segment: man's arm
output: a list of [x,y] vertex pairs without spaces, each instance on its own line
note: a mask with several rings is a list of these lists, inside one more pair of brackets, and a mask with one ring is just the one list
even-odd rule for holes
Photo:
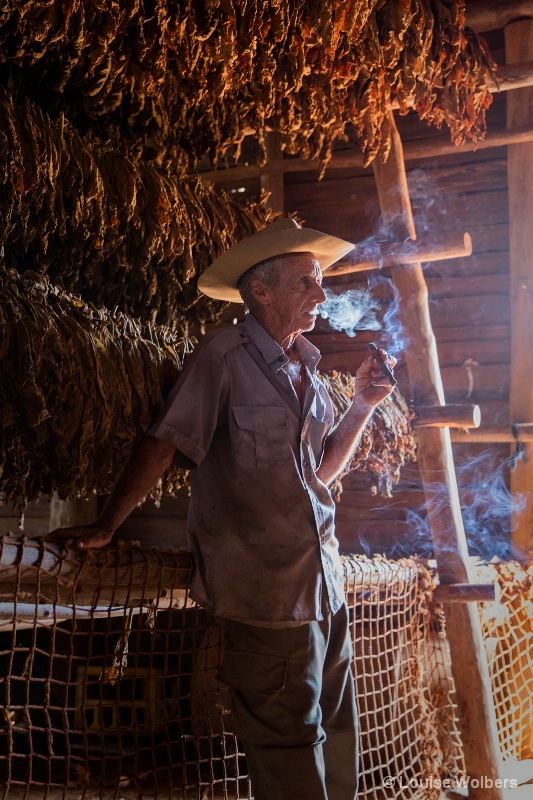
[[[342,419],[327,438],[323,456],[317,475],[320,480],[328,485],[337,477],[351,457],[359,441],[363,429],[370,418],[374,410],[393,390],[388,379],[380,368],[379,362],[370,354],[358,369],[355,378],[355,390],[352,404]],[[389,366],[393,366],[397,362],[392,358],[388,358],[387,362]]]
[[177,448],[171,443],[145,434],[135,447],[103,509],[102,513],[94,523],[87,525],[56,529],[47,536],[52,539],[61,541],[72,539],[78,548],[102,547],[109,543],[115,531],[129,515],[132,511],[146,496],[172,462]]

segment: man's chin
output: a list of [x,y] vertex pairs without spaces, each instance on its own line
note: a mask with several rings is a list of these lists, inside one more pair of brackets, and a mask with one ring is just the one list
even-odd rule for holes
[[316,321],[317,315],[311,312],[306,312],[303,319],[302,324],[302,330],[309,331],[313,329],[315,325]]

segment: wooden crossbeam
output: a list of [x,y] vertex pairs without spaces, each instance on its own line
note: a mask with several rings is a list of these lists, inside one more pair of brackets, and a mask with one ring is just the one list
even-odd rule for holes
[[412,422],[415,429],[419,429],[425,427],[450,427],[462,429],[478,429],[481,419],[481,413],[479,405],[475,404],[446,404],[448,405],[424,406],[418,406],[415,410],[415,415]]
[[533,16],[533,0],[488,0],[468,0],[466,4],[466,25],[477,32],[485,32],[502,28],[514,20]]
[[[446,609],[447,632],[458,701],[459,719],[467,774],[481,782],[481,776],[492,778],[494,788],[475,789],[471,784],[470,797],[486,800],[502,800],[502,792],[497,783],[501,770],[498,734],[487,661],[477,609],[468,604],[447,604]],[[449,428],[419,428],[417,457],[423,481],[432,540],[441,584],[473,583],[454,467]],[[391,268],[391,276],[396,288],[400,317],[407,339],[411,343],[405,354],[411,392],[415,405],[445,405],[436,345],[429,312],[427,287],[421,264]],[[401,141],[391,111],[389,121],[392,132],[392,148],[386,164],[376,158],[373,167],[383,221],[395,238],[416,237],[408,189]]]
[[518,443],[524,443],[533,444],[533,424],[524,423],[515,427],[514,430],[512,425],[496,426],[482,426],[474,430],[456,430],[451,433],[453,443],[461,443],[478,444],[482,443],[503,444],[507,443],[515,445]]
[[325,275],[326,278],[384,268],[399,264],[405,264],[440,261],[471,256],[472,250],[472,242],[469,233],[459,234],[453,232],[428,239],[421,238],[415,241],[407,240],[402,242],[386,243],[373,247],[370,253],[365,247],[358,251],[357,247],[346,257],[330,267]]
[[[461,145],[454,145],[448,137],[438,137],[405,143],[404,148],[404,161],[413,161],[482,150],[533,141],[533,126],[526,126],[492,131],[483,140],[476,142],[468,141]],[[202,171],[199,176],[203,179],[217,183],[237,183],[241,181],[254,180],[264,176],[288,174],[319,171],[318,161],[295,157],[270,159],[264,167],[253,164]],[[364,162],[361,151],[357,149],[334,153],[327,170],[363,168]]]

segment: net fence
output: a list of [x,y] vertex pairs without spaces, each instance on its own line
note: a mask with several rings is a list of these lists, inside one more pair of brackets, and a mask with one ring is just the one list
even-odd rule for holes
[[[43,540],[11,536],[0,538],[0,799],[72,798],[77,800],[159,798],[210,800],[252,798],[244,754],[232,730],[228,690],[216,680],[223,646],[218,626],[188,596],[191,564],[187,553],[127,546],[101,551],[78,552]],[[454,689],[442,615],[431,601],[436,576],[417,561],[344,557],[346,591],[350,610],[360,725],[361,795],[370,798],[438,798],[437,779],[455,778],[464,772],[454,699]],[[500,611],[486,604],[482,612],[504,758],[526,757],[531,744],[533,679],[527,653],[531,643],[531,574],[510,564],[492,568],[490,577],[505,586]]]

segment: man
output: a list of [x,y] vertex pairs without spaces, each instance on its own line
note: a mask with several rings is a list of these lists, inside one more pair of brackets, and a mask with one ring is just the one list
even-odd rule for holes
[[334,531],[334,506],[328,488],[350,457],[373,410],[392,390],[372,355],[357,370],[353,405],[334,429],[332,403],[315,373],[319,352],[300,334],[313,328],[319,304],[325,302],[321,273],[353,247],[349,242],[303,228],[291,219],[281,219],[226,251],[201,277],[198,288],[211,297],[232,301],[244,300],[249,311],[244,324],[207,334],[185,366],[158,419],[139,444],[121,476],[99,520],[91,526],[56,531],[55,536],[74,538],[80,548],[107,545],[116,529],[172,462],[191,467],[191,502],[187,531],[195,565],[190,595],[215,615],[225,634],[225,655],[218,677],[230,687],[235,731],[243,741],[255,800],[353,800],[357,791],[357,738],[351,650],[342,568]]

